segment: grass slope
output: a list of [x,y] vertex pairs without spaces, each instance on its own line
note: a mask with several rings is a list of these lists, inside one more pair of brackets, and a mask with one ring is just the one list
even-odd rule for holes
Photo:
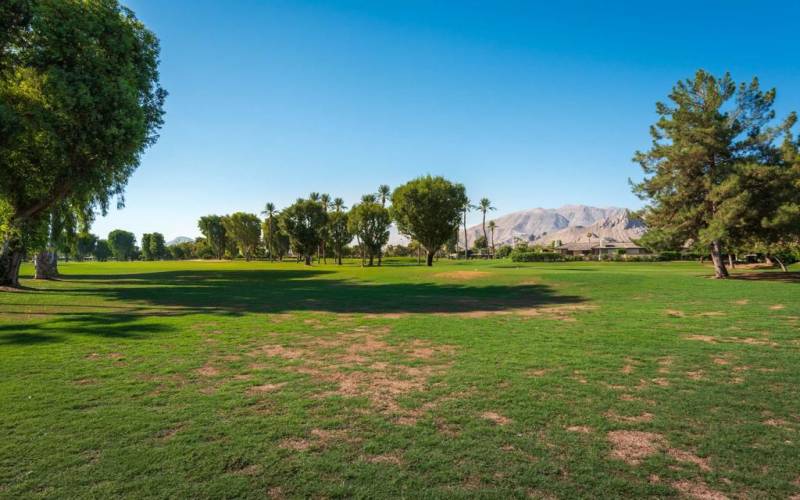
[[506,262],[441,262],[431,269],[395,262],[381,269],[265,263],[161,262],[153,263],[61,263],[62,281],[22,281],[30,290],[0,294],[0,497],[386,497],[566,497],[704,495],[783,497],[800,492],[800,392],[800,284],[789,280],[710,280],[710,269],[694,263],[576,263],[517,265]]

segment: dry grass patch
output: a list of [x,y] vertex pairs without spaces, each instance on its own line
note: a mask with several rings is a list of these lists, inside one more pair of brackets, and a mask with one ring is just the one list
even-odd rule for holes
[[685,313],[680,310],[668,309],[664,312],[668,315],[666,316],[681,318],[685,317]]
[[566,427],[566,430],[570,432],[580,433],[587,434],[591,433],[593,430],[591,427],[583,425],[578,425],[576,426],[572,426]]
[[480,416],[484,419],[488,420],[498,425],[503,426],[510,424],[512,420],[496,412],[489,411],[483,412]]
[[247,390],[247,394],[250,395],[262,394],[276,391],[287,384],[285,382],[281,383],[269,384],[271,383],[251,387]]
[[675,449],[669,449],[668,454],[674,459],[680,462],[688,463],[692,463],[705,472],[710,472],[712,469],[708,463],[708,459],[699,457],[692,453],[686,451]]
[[365,456],[363,460],[369,463],[382,464],[388,464],[398,466],[403,465],[404,461],[400,452],[391,452],[393,453],[388,453],[376,455]]
[[196,370],[198,374],[204,377],[211,377],[219,375],[219,370],[210,364],[207,364],[202,367]]
[[781,310],[785,308],[786,307],[782,304],[776,304],[769,307],[770,310]]
[[[399,403],[402,397],[417,392],[427,392],[430,378],[444,373],[452,364],[452,357],[455,352],[454,346],[433,344],[419,339],[395,345],[385,341],[391,329],[387,327],[365,327],[361,326],[348,333],[340,333],[331,338],[315,338],[307,340],[303,345],[290,348],[278,345],[265,345],[251,352],[250,356],[265,356],[300,361],[289,366],[279,367],[284,371],[308,375],[314,382],[335,385],[333,390],[319,391],[317,397],[336,396],[367,399],[372,410],[394,418],[397,424],[412,425],[426,412],[446,398],[440,398],[414,409],[405,408]],[[407,365],[421,359],[427,362],[423,365]]]
[[726,500],[729,498],[722,493],[712,489],[702,481],[692,481],[685,480],[672,483],[673,487],[687,497],[699,500]]
[[650,432],[621,430],[608,433],[607,437],[612,446],[611,458],[622,460],[631,465],[637,465],[644,459],[656,453],[665,446],[665,440],[663,436],[659,434]]

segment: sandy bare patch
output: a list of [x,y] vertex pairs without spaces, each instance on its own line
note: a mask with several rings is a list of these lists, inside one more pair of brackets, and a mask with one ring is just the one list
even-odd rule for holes
[[210,364],[207,364],[195,371],[200,375],[206,377],[211,377],[219,375],[219,370]]
[[712,470],[708,463],[708,459],[699,457],[692,453],[686,451],[675,449],[669,449],[668,453],[671,457],[680,462],[691,463],[695,465],[702,470],[709,473]]
[[636,465],[642,460],[654,454],[664,447],[665,441],[662,435],[656,433],[639,431],[620,431],[609,432],[607,437],[613,448],[611,454],[611,458],[622,460],[632,465]]
[[304,451],[308,450],[311,446],[311,442],[309,440],[297,438],[289,438],[281,441],[278,445],[281,448],[294,451]]
[[782,304],[776,304],[769,307],[770,310],[781,310],[785,308],[786,307]]
[[667,315],[667,316],[680,318],[685,317],[685,313],[683,311],[679,310],[672,309],[668,309],[664,311]]
[[645,423],[653,421],[654,415],[646,412],[640,415],[636,416],[630,416],[620,415],[613,411],[609,411],[603,415],[610,420],[620,423]]
[[669,387],[670,385],[670,381],[664,378],[655,378],[651,381],[656,385],[662,387]]
[[251,387],[247,390],[247,394],[250,395],[262,394],[276,391],[287,384],[283,381],[282,383],[268,384],[270,383]]
[[480,416],[484,419],[491,421],[496,424],[502,426],[510,424],[512,420],[498,413],[489,411],[487,412],[483,412]]
[[734,304],[739,305],[745,305],[749,304],[749,299],[742,299],[734,301]]
[[403,464],[404,462],[400,453],[390,453],[375,455],[368,456],[364,457],[365,462],[380,464],[389,464],[398,466]]
[[667,374],[670,372],[670,368],[673,363],[673,358],[669,356],[658,359],[658,363],[659,367],[657,372],[663,374]]
[[726,500],[729,498],[723,494],[708,487],[704,482],[684,480],[672,483],[672,485],[676,490],[689,497],[698,500]]
[[621,373],[628,375],[634,372],[634,366],[630,364],[626,364],[621,370]]
[[490,272],[474,271],[454,271],[450,272],[446,272],[438,273],[434,274],[434,277],[445,279],[454,280],[471,280],[485,277],[490,275]]
[[589,434],[593,431],[591,427],[583,425],[578,425],[576,426],[572,426],[566,427],[566,430],[570,432]]
[[[265,345],[251,352],[251,356],[274,356],[300,361],[290,366],[276,367],[281,370],[307,375],[316,383],[335,386],[333,390],[320,391],[316,396],[321,398],[335,396],[366,399],[374,411],[393,417],[396,423],[403,425],[412,425],[426,412],[447,397],[441,397],[415,408],[406,408],[398,400],[408,394],[427,391],[430,378],[444,373],[451,365],[455,346],[433,344],[419,339],[392,345],[384,339],[392,330],[385,326],[378,327],[362,326],[356,328],[350,333],[339,333],[334,336],[308,339],[303,345],[290,348],[277,345]],[[419,366],[408,364],[425,358],[426,364]],[[385,360],[387,353],[400,360],[390,362]]]
[[763,425],[774,427],[791,430],[792,429],[789,422],[783,419],[777,418],[771,418],[762,422]]
[[727,314],[725,312],[719,311],[708,311],[706,312],[702,312],[695,315],[698,317],[719,317],[724,316]]
[[393,320],[402,319],[408,316],[408,313],[389,312],[384,313],[373,313],[365,314],[363,318],[372,319],[391,319]]
[[723,366],[731,364],[730,363],[730,361],[724,358],[719,357],[715,357],[714,359],[713,357],[713,363],[719,365]]
[[697,370],[695,371],[690,371],[686,372],[686,375],[690,380],[699,381],[705,380],[704,370]]
[[87,386],[94,385],[98,384],[98,380],[93,378],[81,378],[83,379],[78,379],[73,382],[75,385],[82,386]]

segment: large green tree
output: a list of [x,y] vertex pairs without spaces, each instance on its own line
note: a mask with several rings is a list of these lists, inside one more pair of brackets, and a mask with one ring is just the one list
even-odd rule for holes
[[728,74],[718,78],[700,69],[693,79],[677,82],[669,96],[670,104],[660,102],[655,106],[660,119],[651,127],[652,145],[648,151],[636,153],[634,160],[640,164],[646,177],[634,187],[634,192],[649,202],[644,218],[648,226],[657,231],[662,241],[691,241],[709,249],[717,278],[726,278],[728,274],[723,258],[725,244],[736,244],[744,233],[763,231],[751,223],[745,228],[740,214],[753,210],[769,192],[758,194],[747,191],[737,179],[746,169],[769,167],[781,162],[781,149],[774,144],[793,125],[794,116],[781,123],[775,123],[774,100],[775,90],[762,91],[757,79],[737,85]]
[[381,265],[381,249],[389,240],[389,227],[391,223],[391,217],[389,211],[376,201],[365,201],[353,206],[348,215],[348,231],[357,236],[369,260],[369,266],[373,265],[375,256],[378,256],[378,265]]
[[342,258],[345,247],[351,242],[354,236],[350,229],[348,214],[339,209],[329,213],[328,233],[335,255],[338,266],[342,264]]
[[273,261],[276,254],[275,247],[277,227],[277,222],[276,217],[278,214],[275,204],[271,202],[266,202],[264,211],[261,214],[265,216],[266,218],[262,227],[262,234],[266,244],[270,260]]
[[5,0],[0,8],[0,135],[0,198],[8,207],[0,253],[0,285],[18,285],[19,258],[24,251],[25,232],[47,217],[53,207],[67,200],[73,205],[96,206],[104,212],[115,195],[120,204],[126,181],[138,165],[143,150],[155,142],[162,122],[163,104],[166,93],[159,85],[158,64],[159,45],[156,37],[127,9],[114,0]]
[[248,261],[254,256],[258,247],[261,237],[261,220],[254,214],[241,212],[237,212],[223,218],[223,222],[226,232],[232,241],[236,243],[237,248],[244,258]]
[[111,248],[107,240],[103,239],[99,239],[96,243],[94,249],[92,253],[96,261],[105,262],[112,254]]
[[141,240],[141,252],[143,260],[148,261],[154,260],[153,253],[152,255],[151,249],[152,233],[143,233]]
[[116,229],[110,232],[107,241],[114,259],[118,261],[126,261],[131,260],[136,250],[136,239],[133,233],[123,230]]
[[84,260],[85,258],[93,253],[98,240],[97,236],[86,231],[84,231],[79,233],[76,237],[74,247],[75,245],[75,255],[78,260]]
[[228,237],[223,220],[223,216],[213,215],[208,215],[200,218],[198,222],[198,227],[204,236],[217,259],[223,259],[226,249],[228,245]]
[[[168,255],[168,251],[166,247],[164,234],[156,232],[151,234],[151,239],[149,243],[149,250],[153,260],[160,260],[166,258]],[[142,244],[142,252],[144,252],[144,241]]]
[[399,231],[422,245],[427,253],[427,265],[431,267],[435,253],[458,231],[463,208],[468,204],[465,188],[460,184],[451,182],[439,176],[435,177],[428,175],[413,180],[395,189],[392,195],[392,214],[397,223]]
[[293,252],[303,257],[306,265],[310,265],[312,256],[322,242],[322,236],[328,220],[328,214],[320,202],[313,199],[298,199],[295,203],[282,211],[280,218],[280,226],[289,237]]

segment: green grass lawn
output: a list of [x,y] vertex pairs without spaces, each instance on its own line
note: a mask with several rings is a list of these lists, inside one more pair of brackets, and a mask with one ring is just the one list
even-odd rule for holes
[[518,265],[507,262],[439,262],[431,269],[406,262],[371,268],[235,262],[62,263],[60,282],[22,281],[28,290],[0,294],[0,497],[418,497],[511,497],[565,498],[606,496],[788,497],[800,491],[800,282],[789,279],[710,280],[711,268],[694,263],[575,263]]

